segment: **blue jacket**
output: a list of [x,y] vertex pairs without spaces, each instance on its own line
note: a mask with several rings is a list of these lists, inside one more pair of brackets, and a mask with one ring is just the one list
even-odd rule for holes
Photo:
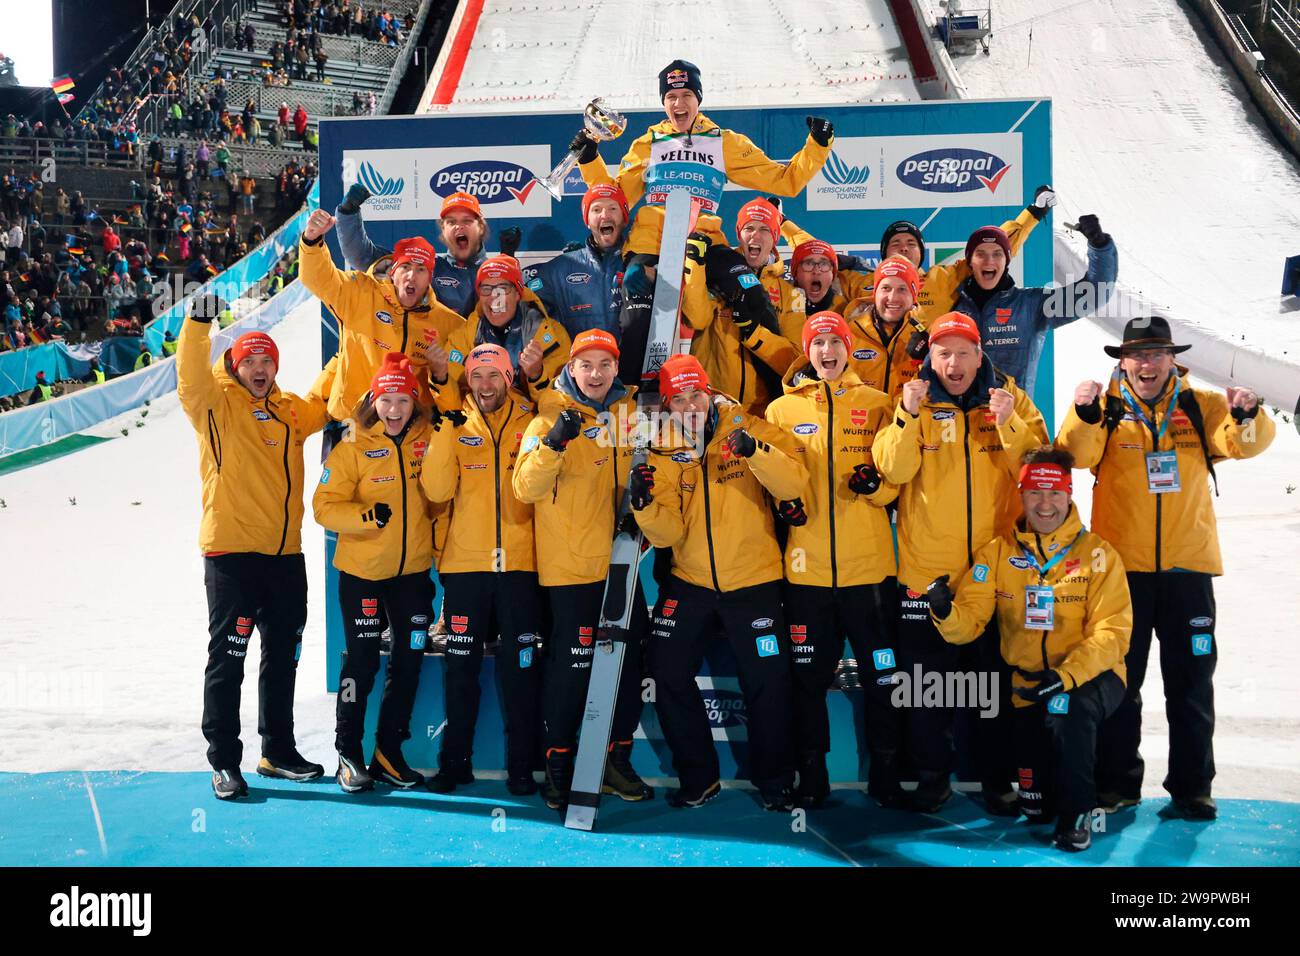
[[999,370],[1012,377],[1021,388],[1032,397],[1040,358],[1048,328],[1055,329],[1092,314],[1109,301],[1117,275],[1118,259],[1116,247],[1112,239],[1103,247],[1088,246],[1088,269],[1085,277],[1066,287],[1017,288],[1008,271],[981,310],[971,292],[978,289],[973,276],[961,283],[953,310],[973,317],[980,328],[984,350]]
[[[487,256],[481,249],[469,266],[460,265],[448,252],[437,255],[432,280],[432,290],[440,303],[466,317],[473,311],[477,301],[475,282],[477,268]],[[345,268],[356,271],[365,271],[377,261],[391,254],[391,250],[378,246],[368,236],[361,213],[345,214],[336,209],[339,245],[344,257]]]
[[563,325],[571,338],[588,329],[598,328],[609,332],[621,340],[620,312],[622,301],[622,251],[620,246],[603,253],[599,252],[590,236],[584,245],[524,270],[524,283],[541,299],[549,315]]

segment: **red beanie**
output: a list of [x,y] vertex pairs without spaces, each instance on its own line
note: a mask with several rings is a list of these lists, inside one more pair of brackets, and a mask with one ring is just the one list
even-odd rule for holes
[[976,248],[980,245],[986,243],[994,243],[1003,249],[1009,263],[1011,256],[1011,249],[1009,239],[1005,231],[996,226],[988,225],[975,230],[970,236],[965,248],[965,260],[969,262]]
[[742,227],[750,222],[757,222],[768,226],[772,233],[775,240],[779,239],[782,217],[778,209],[765,199],[759,198],[750,201],[743,205],[738,213],[736,223],[736,233],[738,239]]
[[508,386],[512,384],[515,374],[507,350],[498,345],[492,344],[483,344],[475,347],[467,356],[465,362],[465,374],[467,383],[474,370],[481,368],[488,368],[495,369],[500,372]]
[[504,279],[514,284],[519,292],[523,294],[523,284],[521,267],[517,259],[512,256],[502,254],[489,257],[480,264],[476,276],[475,286],[476,290],[485,283],[500,279]]
[[400,240],[395,244],[391,268],[407,262],[432,268],[436,254],[432,245],[422,237],[417,236]]
[[981,345],[981,336],[977,325],[971,317],[962,313],[954,312],[949,312],[937,319],[928,330],[930,342],[934,343],[944,336],[954,334],[961,336],[973,342],[977,345]]
[[279,363],[279,357],[278,348],[270,336],[263,332],[255,331],[245,333],[237,338],[230,350],[231,367],[237,369],[239,365],[245,358],[255,355],[269,354],[278,369]]
[[609,353],[615,358],[619,358],[620,354],[617,341],[612,334],[604,330],[592,328],[579,333],[572,341],[570,352],[570,359],[574,358],[582,352],[593,348],[600,349]]
[[610,199],[618,203],[622,210],[625,224],[629,221],[629,208],[627,199],[623,191],[618,185],[611,183],[602,183],[590,187],[584,195],[581,206],[583,221],[587,221],[590,207],[597,199]]
[[804,354],[807,355],[812,340],[819,334],[834,334],[840,336],[844,341],[847,347],[851,348],[850,329],[845,319],[837,313],[832,311],[823,311],[814,314],[807,319],[802,330],[802,343]]
[[797,271],[801,263],[808,258],[819,255],[829,258],[832,275],[838,274],[838,255],[830,244],[823,241],[814,239],[799,244],[794,250],[791,265],[792,271]]
[[902,278],[911,290],[913,301],[917,298],[919,287],[919,275],[916,268],[910,260],[902,256],[895,255],[887,258],[881,262],[875,271],[873,279],[874,286],[878,289],[881,280],[888,277]]
[[383,361],[371,381],[370,391],[372,400],[383,394],[408,394],[413,398],[419,398],[419,383],[412,371],[410,360],[405,354],[398,352],[385,354]]
[[709,390],[709,381],[706,372],[698,360],[690,355],[675,355],[669,357],[662,365],[659,372],[659,388],[662,399],[666,401],[679,394],[692,389]]
[[1072,478],[1070,472],[1058,464],[1046,462],[1023,465],[1020,471],[1018,486],[1021,491],[1034,489],[1041,490],[1063,491],[1068,494],[1072,492]]

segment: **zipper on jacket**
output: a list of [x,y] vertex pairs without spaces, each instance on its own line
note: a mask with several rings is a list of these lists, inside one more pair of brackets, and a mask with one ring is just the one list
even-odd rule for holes
[[289,521],[289,505],[292,488],[292,484],[289,463],[289,445],[291,441],[291,429],[287,422],[282,421],[269,408],[269,397],[263,400],[265,409],[272,419],[276,421],[284,427],[285,433],[283,455],[283,464],[286,482],[286,488],[283,507],[284,519],[280,544],[276,552],[277,555],[281,555],[287,540],[287,533]]
[[834,446],[833,400],[829,383],[823,383],[827,400],[828,418],[826,431],[828,450],[827,475],[828,493],[828,511],[830,535],[830,557],[833,589],[838,586],[837,562],[837,544],[835,520],[835,491]]
[[972,465],[970,443],[970,429],[969,418],[965,412],[960,412],[963,421],[964,435],[966,496],[966,519],[968,564],[973,564],[973,540],[972,498],[973,494],[971,475],[971,469]]
[[[499,558],[502,554],[502,522],[501,513],[502,501],[501,497],[500,440],[513,414],[515,404],[511,400],[509,409],[504,417],[500,433],[494,433],[485,415],[484,420],[494,445],[494,486],[496,505],[495,517],[496,533],[496,554]],[[499,571],[505,571],[504,562],[500,562]]]
[[388,436],[394,445],[398,468],[398,477],[401,484],[402,498],[402,519],[401,528],[402,540],[399,563],[396,576],[400,576],[403,572],[407,553],[407,528],[408,494],[406,474],[406,466],[402,446],[402,441],[406,434],[406,429],[403,429],[402,433],[396,436]]
[[[1051,632],[1048,630],[1042,630],[1041,653],[1043,665],[1043,670],[1050,670],[1047,646],[1048,637]],[[1035,531],[1035,541],[1039,556],[1043,562],[1041,566],[1045,566],[1047,562],[1047,557],[1042,545],[1041,536]],[[1047,584],[1046,575],[1040,571],[1039,574],[1039,586]]]
[[218,474],[220,473],[222,461],[222,452],[219,428],[216,423],[215,416],[212,410],[208,410],[208,433],[209,445],[212,452]]
[[409,330],[409,310],[403,308],[403,326],[401,347],[399,351],[406,355]]
[[743,404],[745,401],[746,365],[745,360],[745,350],[743,342],[739,342],[738,357],[740,365],[740,387],[737,399]]
[[708,453],[707,448],[701,459],[701,463],[703,470],[703,482],[706,517],[705,524],[711,574],[715,591],[721,592],[717,575],[712,532],[710,495],[709,490]]

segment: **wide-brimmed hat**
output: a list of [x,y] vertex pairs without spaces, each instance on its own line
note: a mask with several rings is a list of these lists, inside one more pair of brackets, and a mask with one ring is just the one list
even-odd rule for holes
[[1168,321],[1160,316],[1131,318],[1126,324],[1123,332],[1121,344],[1117,346],[1108,345],[1103,347],[1106,354],[1113,358],[1120,358],[1125,351],[1168,349],[1177,354],[1192,348],[1189,344],[1178,345],[1173,342]]

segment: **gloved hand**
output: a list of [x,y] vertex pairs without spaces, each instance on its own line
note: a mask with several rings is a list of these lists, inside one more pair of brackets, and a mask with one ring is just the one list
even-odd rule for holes
[[773,205],[779,212],[781,208],[781,197],[773,195],[764,197],[766,201]]
[[745,458],[751,457],[757,451],[757,442],[743,427],[733,430],[725,441],[725,446],[730,453],[735,456]]
[[641,511],[651,503],[655,468],[649,464],[643,463],[633,467],[629,478],[630,500],[631,507],[636,511]]
[[207,324],[218,318],[224,307],[223,301],[217,296],[209,293],[198,297],[192,300],[189,318],[195,321]]
[[598,143],[592,139],[584,127],[574,138],[569,145],[569,150],[578,154],[580,163],[589,163],[598,157]]
[[500,254],[514,257],[521,243],[522,237],[522,229],[516,225],[503,230],[500,235]]
[[458,410],[445,411],[441,410],[435,404],[430,413],[431,423],[434,430],[439,432],[444,423],[448,423],[453,427],[461,427],[466,423],[467,417],[462,411]]
[[687,239],[685,254],[687,259],[700,265],[705,265],[707,254],[712,244],[711,239],[705,234],[697,232],[691,232]]
[[925,596],[933,617],[939,620],[947,618],[951,612],[954,594],[949,585],[948,575],[940,575],[927,588]]
[[626,295],[643,297],[653,295],[654,289],[654,284],[645,271],[647,265],[652,265],[655,257],[644,254],[634,254],[630,259],[625,269],[623,279],[623,288]]
[[543,444],[558,452],[563,452],[568,442],[577,437],[581,428],[581,415],[576,411],[571,409],[561,412],[543,440]]
[[820,117],[806,116],[806,123],[810,131],[810,135],[817,144],[823,147],[829,146],[834,136],[833,124],[828,120]]
[[1032,213],[1037,221],[1041,221],[1047,214],[1050,208],[1057,204],[1057,197],[1051,185],[1042,185],[1037,188],[1033,201],[1026,208]]
[[371,198],[372,194],[362,183],[356,182],[348,190],[344,200],[339,206],[337,210],[340,214],[346,214],[350,215],[358,213],[364,202]]
[[381,529],[385,527],[392,515],[392,510],[390,506],[383,502],[379,502],[362,514],[363,521],[368,523],[374,522],[377,528]]
[[777,502],[777,514],[783,522],[794,527],[806,525],[808,518],[802,498],[796,498]]
[[928,333],[923,330],[917,330],[910,336],[905,348],[909,357],[919,362],[923,361],[928,353],[929,341]]
[[1038,682],[1035,687],[1013,687],[1013,694],[1033,704],[1039,704],[1065,690],[1063,678],[1055,671],[1050,669],[1041,671],[1026,671],[1017,667],[1017,672],[1026,680]]
[[1087,380],[1077,385],[1074,397],[1076,415],[1084,422],[1093,426],[1102,420],[1101,396],[1104,392],[1103,386],[1098,382]]
[[1076,229],[1083,234],[1092,247],[1103,247],[1111,241],[1111,237],[1101,229],[1097,215],[1088,214],[1080,217]]
[[776,334],[780,334],[779,323],[776,313],[762,285],[756,285],[744,291],[740,297],[732,306],[732,318],[740,333],[742,340],[747,339],[756,325],[764,328]]
[[584,247],[585,243],[584,241],[576,241],[576,240],[565,244],[562,248],[561,252],[569,252],[578,250]]
[[838,273],[849,271],[863,272],[868,271],[867,263],[859,256],[840,253],[837,256],[837,261],[836,268]]
[[848,486],[850,490],[859,495],[870,495],[879,490],[882,480],[880,475],[875,466],[863,463],[855,466],[854,470],[848,481]]
[[709,288],[717,292],[728,304],[732,304],[740,298],[746,288],[758,285],[758,280],[740,252],[728,245],[710,245],[706,253],[706,282]]

